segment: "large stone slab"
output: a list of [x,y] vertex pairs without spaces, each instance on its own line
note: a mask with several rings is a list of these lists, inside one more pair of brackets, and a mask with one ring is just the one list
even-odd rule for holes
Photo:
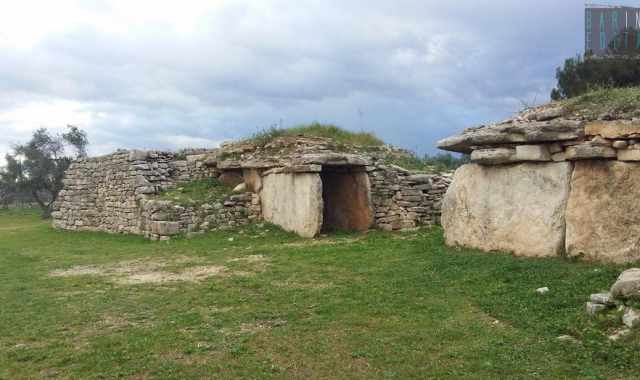
[[587,259],[616,262],[627,262],[640,259],[640,188],[640,163],[631,163],[615,161],[581,161],[576,163],[571,184],[572,189],[567,208],[567,253],[571,256],[583,256]]
[[469,153],[480,146],[490,146],[504,144],[518,144],[552,142],[575,140],[584,137],[584,122],[560,119],[556,119],[551,121],[537,122],[525,122],[527,123],[513,122],[468,129],[458,135],[447,138],[438,142],[438,146],[440,149],[464,153]]
[[640,123],[628,121],[599,121],[588,123],[585,128],[585,134],[593,136],[597,135],[608,139],[629,138],[640,136]]
[[444,228],[447,245],[471,247],[488,251],[496,250],[513,252],[518,255],[537,257],[560,255],[564,249],[565,223],[564,212],[569,193],[572,164],[567,162],[558,163],[527,163],[499,166],[482,166],[474,164],[465,165],[457,170],[453,182],[444,198],[442,210],[442,224]]
[[321,178],[318,173],[273,173],[263,177],[261,196],[262,212],[265,220],[280,226],[284,229],[309,238],[317,236],[321,231],[323,220],[323,200],[322,195],[323,191]]

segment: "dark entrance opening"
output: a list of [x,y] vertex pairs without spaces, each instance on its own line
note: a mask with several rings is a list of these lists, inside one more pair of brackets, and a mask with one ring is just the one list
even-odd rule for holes
[[335,166],[323,167],[321,174],[323,193],[323,203],[324,203],[322,232],[342,231],[366,231],[372,226],[374,218],[371,202],[369,177],[363,167]]

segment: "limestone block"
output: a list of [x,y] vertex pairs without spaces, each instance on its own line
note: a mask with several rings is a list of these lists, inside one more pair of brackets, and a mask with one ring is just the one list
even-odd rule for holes
[[163,236],[172,236],[178,234],[180,231],[180,222],[155,221],[151,223],[151,232],[158,235]]
[[599,121],[588,123],[585,127],[585,133],[588,135],[594,136],[598,135],[605,138],[611,139],[630,138],[631,136],[640,134],[640,124],[636,123],[620,121]]
[[640,327],[640,311],[638,311],[630,307],[629,307],[625,309],[622,319],[623,323],[623,324],[629,328],[635,328]]
[[625,271],[620,275],[612,287],[610,293],[615,298],[625,300],[627,299],[640,300],[640,268],[633,268]]
[[509,163],[513,162],[516,154],[516,150],[511,148],[491,148],[489,149],[484,149],[474,150],[471,154],[471,158],[472,162],[483,165],[497,165]]
[[558,143],[553,143],[548,145],[548,149],[551,154],[559,153],[563,151],[564,149],[562,145]]
[[198,155],[190,155],[186,156],[187,163],[188,162],[192,162],[203,161],[207,158],[207,155],[205,154],[202,154]]
[[618,160],[623,161],[640,161],[640,150],[636,149],[625,149],[623,150],[618,150],[617,152],[617,156]]
[[566,153],[564,152],[557,152],[559,153],[554,153],[552,156],[552,161],[557,162],[561,162],[566,161]]
[[516,152],[515,161],[551,161],[551,155],[547,146],[545,145],[517,145],[516,148]]
[[616,151],[612,148],[607,146],[595,145],[588,143],[583,144],[575,145],[567,147],[565,151],[566,159],[571,161],[578,160],[608,158],[608,159],[617,157]]
[[143,161],[147,160],[149,156],[149,152],[141,150],[132,150],[129,152],[128,159],[130,161]]
[[548,108],[542,111],[535,114],[536,118],[536,120],[541,121],[545,121],[553,119],[560,117],[564,114],[564,109],[561,107],[556,107],[552,108]]
[[528,122],[524,123],[516,122],[511,122],[493,125],[467,129],[461,134],[447,138],[438,142],[438,148],[446,150],[464,153],[470,153],[474,147],[492,145],[526,143],[540,143],[552,141],[564,141],[581,139],[584,135],[584,122],[560,119],[542,122]]
[[565,224],[564,211],[568,197],[572,164],[567,162],[561,163],[527,163],[490,167],[471,164],[463,166],[457,170],[454,179],[445,196],[442,207],[442,223],[447,244],[470,247],[490,251],[496,250],[509,251],[521,256],[555,256],[563,253]]
[[264,176],[261,194],[262,213],[265,220],[280,226],[286,230],[295,232],[304,237],[315,237],[320,233],[323,220],[322,182],[319,173],[275,173]]
[[583,256],[587,259],[617,262],[627,262],[640,259],[640,245],[637,240],[640,235],[640,171],[640,164],[615,161],[582,161],[576,162],[571,183],[571,193],[566,211],[567,225],[566,247],[568,256]]
[[432,184],[432,177],[431,175],[423,174],[416,174],[408,177],[407,179],[412,182],[420,184],[423,184],[431,186]]
[[629,145],[628,141],[622,140],[617,140],[619,141],[614,141],[612,145],[615,149],[627,149]]

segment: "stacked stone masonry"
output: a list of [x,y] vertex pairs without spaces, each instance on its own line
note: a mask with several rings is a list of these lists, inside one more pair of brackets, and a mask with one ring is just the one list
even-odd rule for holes
[[[376,227],[386,230],[401,230],[439,223],[442,199],[451,180],[451,175],[414,173],[386,162],[385,157],[404,152],[388,146],[371,148],[352,146],[347,149],[327,139],[297,136],[278,138],[264,145],[243,142],[224,145],[219,149],[190,151],[181,154],[147,151],[120,151],[107,156],[79,160],[70,167],[64,181],[65,187],[56,203],[53,215],[55,227],[70,230],[83,230],[138,234],[154,240],[166,240],[178,234],[194,234],[246,224],[258,220],[267,220],[306,237],[313,237],[333,227],[352,226],[357,229]],[[214,177],[237,190],[234,194],[215,202],[186,206],[157,196],[163,192],[192,181]],[[324,181],[332,181],[330,186],[345,186],[340,192],[323,192]]]
[[553,256],[562,255],[609,262],[630,262],[640,259],[640,209],[637,201],[640,197],[640,119],[627,120],[605,115],[597,120],[589,120],[579,116],[569,115],[557,104],[528,111],[502,123],[465,130],[462,134],[438,142],[441,149],[470,154],[472,163],[459,169],[444,199],[443,212],[443,224],[447,243],[486,250],[510,251],[523,256]]

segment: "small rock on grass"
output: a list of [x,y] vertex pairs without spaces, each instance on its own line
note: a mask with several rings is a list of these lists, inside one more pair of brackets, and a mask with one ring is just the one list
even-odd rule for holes
[[640,327],[640,312],[632,308],[626,308],[622,318],[623,322],[627,327],[632,328]]
[[586,310],[587,314],[591,316],[595,316],[607,310],[607,306],[600,304],[591,302],[587,302],[586,305]]
[[551,290],[547,287],[544,287],[536,289],[536,293],[542,295],[543,295],[549,292]]
[[631,332],[631,330],[626,328],[624,328],[619,330],[618,330],[613,334],[608,337],[608,339],[612,341],[616,341],[627,335]]
[[591,294],[590,299],[591,302],[596,304],[600,304],[610,306],[614,306],[615,302],[612,297],[610,293],[597,293],[595,294]]
[[621,274],[614,285],[612,286],[611,291],[612,296],[617,299],[623,299],[640,300],[640,269],[634,268],[625,271]]

